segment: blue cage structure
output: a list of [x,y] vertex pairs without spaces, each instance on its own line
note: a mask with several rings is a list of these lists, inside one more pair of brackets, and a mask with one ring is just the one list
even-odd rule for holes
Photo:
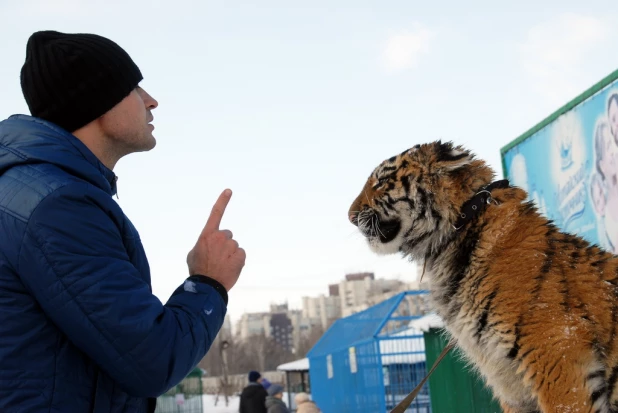
[[[379,413],[388,412],[412,390],[427,373],[423,332],[409,326],[410,322],[423,316],[428,310],[428,292],[424,290],[402,292],[359,313],[337,320],[308,353],[313,399],[324,413]],[[426,383],[421,392],[406,412],[431,413],[429,387]]]

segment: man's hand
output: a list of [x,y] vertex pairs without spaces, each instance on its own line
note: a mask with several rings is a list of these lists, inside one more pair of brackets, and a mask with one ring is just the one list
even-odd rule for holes
[[187,259],[190,275],[199,274],[207,276],[219,282],[228,292],[235,284],[245,263],[246,253],[233,238],[232,232],[228,230],[218,230],[226,207],[232,195],[231,190],[226,189],[220,196],[213,207],[210,215],[194,247],[188,254]]

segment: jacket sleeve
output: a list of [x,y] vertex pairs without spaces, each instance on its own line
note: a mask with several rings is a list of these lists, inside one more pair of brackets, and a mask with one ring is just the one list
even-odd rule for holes
[[55,191],[42,201],[30,217],[20,251],[18,273],[46,314],[71,342],[87,355],[126,392],[135,397],[158,397],[182,380],[197,364],[207,352],[222,325],[226,310],[227,295],[216,291],[211,280],[200,281],[200,277],[190,277],[177,288],[164,306],[152,293],[150,286],[129,259],[122,234],[110,211],[106,210],[97,191],[84,184],[71,184]]

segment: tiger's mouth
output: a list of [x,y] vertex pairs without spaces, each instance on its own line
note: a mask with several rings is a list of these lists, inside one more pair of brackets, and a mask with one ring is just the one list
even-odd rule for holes
[[372,211],[365,211],[367,212],[362,212],[357,216],[350,217],[350,221],[359,228],[360,232],[368,239],[377,239],[382,243],[388,243],[394,240],[401,230],[401,221],[398,219],[381,219],[378,214]]
[[382,243],[387,243],[395,239],[399,232],[401,228],[401,222],[398,220],[392,220],[388,221],[380,221],[378,231],[379,238]]

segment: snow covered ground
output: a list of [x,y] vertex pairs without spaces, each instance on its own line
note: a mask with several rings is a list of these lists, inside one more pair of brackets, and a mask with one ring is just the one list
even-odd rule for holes
[[[224,397],[220,396],[216,406],[215,405],[216,395],[203,395],[202,398],[203,413],[238,413],[239,405],[239,398],[235,396],[230,397],[228,405],[226,408]],[[194,413],[197,411],[193,401],[200,403],[195,399],[189,399],[185,400],[184,404],[179,410],[174,399],[175,398],[159,398],[157,411],[174,412],[178,411],[182,413],[184,411]],[[285,392],[283,401],[287,403],[287,395]],[[199,408],[199,404],[197,404],[197,408]]]
[[234,396],[229,398],[228,397],[229,403],[228,407],[225,406],[225,401],[223,397],[220,396],[216,407],[215,404],[215,395],[203,395],[203,413],[238,413],[239,409],[239,398]]
[[[217,406],[213,405],[216,397],[213,395],[203,395],[203,413],[238,413],[239,405],[239,398],[234,396],[229,398],[229,403],[227,408],[225,405],[225,401],[223,397],[220,397]],[[287,404],[287,393],[283,393],[283,401]]]

